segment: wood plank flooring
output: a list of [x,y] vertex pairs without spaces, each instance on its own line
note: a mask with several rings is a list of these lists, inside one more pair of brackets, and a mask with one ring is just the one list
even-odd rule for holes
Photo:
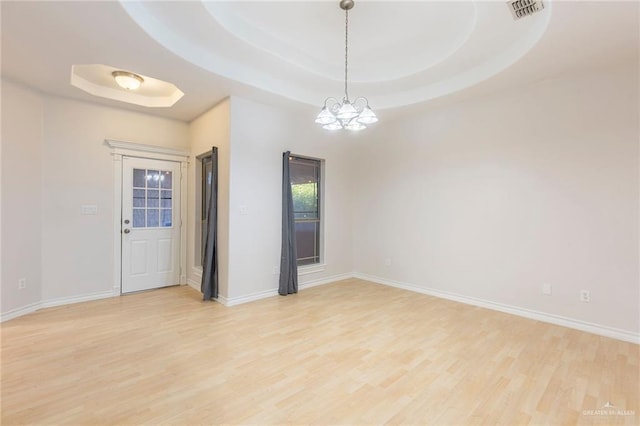
[[294,296],[276,297],[229,308],[213,302],[202,302],[200,294],[184,286],[43,310],[2,324],[1,420],[3,425],[32,424],[90,425],[303,424],[345,425],[350,424],[464,425],[479,424],[529,425],[582,424],[639,424],[639,346],[603,337],[354,279],[308,289]]

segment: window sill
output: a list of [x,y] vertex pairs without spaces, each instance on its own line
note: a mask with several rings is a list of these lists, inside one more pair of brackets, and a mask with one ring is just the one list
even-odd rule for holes
[[316,265],[311,265],[299,267],[298,270],[298,275],[307,275],[322,272],[325,270],[326,265],[324,264],[314,264]]

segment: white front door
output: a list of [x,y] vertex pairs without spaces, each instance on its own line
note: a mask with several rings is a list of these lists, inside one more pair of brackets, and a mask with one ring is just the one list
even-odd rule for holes
[[180,284],[180,217],[180,187],[180,163],[123,156],[122,197],[122,293],[126,293]]

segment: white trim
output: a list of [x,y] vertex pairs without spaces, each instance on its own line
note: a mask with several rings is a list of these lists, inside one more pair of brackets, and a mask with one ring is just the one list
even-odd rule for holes
[[34,312],[41,308],[41,302],[36,302],[19,308],[13,309],[7,312],[0,315],[0,322],[4,322],[24,315]]
[[229,307],[251,302],[271,297],[279,295],[277,289],[272,289],[263,291],[251,293],[247,295],[234,297],[232,298],[219,297],[220,302]]
[[190,278],[188,278],[187,281],[187,285],[195,290],[196,290],[199,292],[201,291],[201,287],[200,283]]
[[341,274],[319,279],[312,280],[299,284],[299,289],[305,289],[321,285],[328,284],[339,281],[354,278],[354,273],[347,273],[345,274]]
[[[187,281],[187,285],[193,289],[201,293],[201,283],[192,279],[188,278]],[[218,298],[214,299],[213,300],[225,306],[228,306],[227,301],[228,299],[221,295],[219,295]]]
[[112,291],[103,291],[101,292],[97,292],[81,295],[65,297],[57,298],[43,301],[40,306],[44,308],[52,307],[71,304],[104,299],[107,298],[114,297]]
[[180,178],[181,198],[180,227],[181,227],[180,238],[180,283],[184,285],[187,281],[187,211],[188,207],[187,203],[188,193],[187,183],[188,169],[188,165],[187,161],[181,161],[181,174]]
[[466,296],[430,288],[419,287],[414,285],[360,273],[355,273],[354,277],[360,279],[376,283],[432,296],[466,304],[485,308],[518,316],[566,327],[628,342],[640,344],[640,334],[629,331],[561,316],[500,303],[498,303],[474,297]]
[[123,156],[120,154],[113,153],[114,171],[114,196],[113,203],[114,207],[113,224],[114,233],[113,254],[113,276],[112,291],[114,296],[121,296],[121,269],[122,239],[121,235],[122,223],[122,160]]
[[[300,290],[351,278],[355,278],[379,284],[445,299],[474,306],[481,307],[522,317],[562,326],[637,344],[640,344],[640,334],[629,331],[542,312],[494,302],[477,298],[434,289],[426,288],[361,273],[348,273],[310,281],[299,285]],[[36,311],[43,308],[102,299],[120,295],[108,290],[84,295],[58,298],[35,303],[0,314],[0,322],[4,322]],[[250,302],[278,295],[277,289],[257,292],[242,296],[231,298],[220,296],[216,301],[228,307]],[[186,279],[187,285],[200,292],[200,284],[192,279]]]
[[298,276],[300,276],[312,274],[322,272],[326,269],[326,264],[313,264],[315,265],[302,266],[298,268]]
[[200,268],[195,267],[193,268],[192,269],[192,274],[197,280],[190,278],[187,277],[186,282],[186,284],[195,289],[198,291],[201,291],[202,269]]
[[[278,289],[272,289],[251,293],[246,295],[229,298],[219,297],[219,301],[226,306],[233,306],[251,302],[271,297],[278,296]],[[347,273],[310,281],[299,284],[299,290],[303,290],[317,286],[327,284],[346,279],[353,278],[353,274]]]
[[188,196],[187,179],[188,160],[190,155],[189,151],[136,143],[105,139],[105,143],[111,148],[114,164],[114,220],[113,224],[114,242],[114,251],[112,296],[122,295],[121,269],[122,255],[121,235],[122,223],[122,183],[123,157],[134,157],[155,160],[171,161],[180,163],[181,175],[181,201],[180,222],[181,226],[180,237],[180,281],[182,285],[187,282],[186,270],[187,258],[187,200]]
[[202,276],[203,270],[201,266],[194,266],[192,269],[192,274],[198,278],[200,278],[201,280]]
[[64,297],[37,302],[23,307],[8,311],[7,313],[3,313],[0,317],[0,322],[4,322],[27,314],[35,312],[41,309],[46,308],[77,303],[90,301],[113,297],[114,297],[113,291],[107,291],[97,292],[76,296]]
[[[158,158],[157,155],[166,155],[174,157],[172,161],[180,161],[188,159],[190,155],[189,151],[143,144],[107,139],[105,141],[113,151],[116,154],[132,156],[141,156],[145,158],[164,159],[166,158]],[[141,153],[146,153],[145,155],[141,155]]]
[[224,296],[220,295],[219,295],[217,299],[212,299],[215,301],[221,304],[226,307],[231,306],[233,306],[229,304],[229,299]]

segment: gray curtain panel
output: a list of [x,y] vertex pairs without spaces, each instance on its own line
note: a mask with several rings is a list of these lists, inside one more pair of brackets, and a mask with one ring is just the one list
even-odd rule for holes
[[203,300],[209,300],[218,297],[218,264],[217,241],[217,195],[218,167],[217,148],[212,148],[212,179],[210,199],[207,209],[208,213],[207,218],[206,235],[201,236],[205,239],[205,244],[202,267],[203,267],[201,286],[201,291],[203,294]]
[[284,296],[298,292],[297,259],[295,225],[290,175],[290,167],[289,163],[290,151],[286,151],[283,155],[282,196],[282,235],[281,256],[279,286],[279,294]]

